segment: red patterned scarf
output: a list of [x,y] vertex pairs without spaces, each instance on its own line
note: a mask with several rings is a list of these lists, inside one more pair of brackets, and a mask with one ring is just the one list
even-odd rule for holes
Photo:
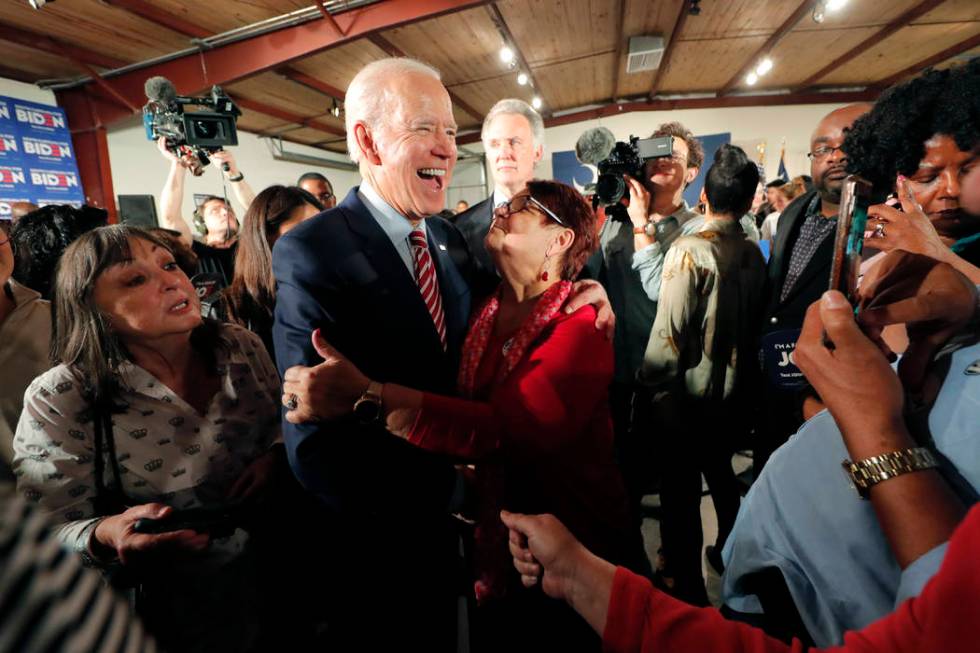
[[[505,476],[501,462],[485,461],[476,465],[477,505],[477,524],[475,532],[475,554],[478,578],[473,585],[478,604],[505,595],[508,574],[511,570],[507,541],[507,532],[499,518],[501,498],[504,494]],[[494,381],[494,386],[498,386],[523,358],[528,349],[538,338],[543,330],[561,309],[571,292],[572,282],[560,281],[549,288],[539,297],[532,312],[525,320],[516,334],[505,343],[504,360]],[[473,398],[476,392],[477,371],[484,356],[494,328],[500,305],[499,289],[478,311],[464,343],[458,379],[458,390],[463,397]]]
[[[494,384],[499,384],[514,368],[522,358],[527,349],[538,337],[544,328],[560,310],[571,292],[572,282],[563,280],[556,283],[546,290],[538,299],[534,309],[514,336],[507,341],[504,357],[504,364],[499,371]],[[458,390],[463,397],[470,398],[474,397],[477,370],[486,352],[487,346],[494,329],[500,305],[500,290],[490,297],[479,310],[470,328],[462,349],[462,357],[458,378]]]

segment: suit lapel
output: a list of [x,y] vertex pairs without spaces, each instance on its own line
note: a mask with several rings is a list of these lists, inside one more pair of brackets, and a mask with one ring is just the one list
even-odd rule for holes
[[451,351],[457,347],[465,336],[469,314],[469,289],[463,277],[456,266],[448,249],[449,245],[442,225],[431,218],[427,225],[429,250],[435,266],[446,320],[448,347]]
[[[361,252],[390,291],[386,308],[392,325],[398,325],[398,331],[410,331],[412,342],[442,351],[442,346],[430,314],[421,297],[414,275],[410,272],[388,236],[357,196],[355,188],[341,205],[351,231],[359,237]],[[430,236],[430,254],[432,249]]]

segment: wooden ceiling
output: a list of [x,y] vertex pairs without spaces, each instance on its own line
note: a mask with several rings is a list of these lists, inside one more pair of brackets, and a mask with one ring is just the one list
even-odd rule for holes
[[[466,8],[360,37],[270,70],[258,60],[252,75],[226,82],[223,87],[242,104],[241,129],[343,152],[343,122],[329,111],[362,65],[391,54],[406,54],[428,62],[442,70],[462,132],[477,130],[488,108],[501,97],[542,98],[545,117],[629,100],[631,108],[666,97],[676,106],[684,106],[678,95],[695,95],[698,107],[745,103],[744,95],[783,92],[775,103],[785,104],[793,98],[834,97],[841,87],[873,93],[930,65],[948,66],[980,53],[980,0],[852,0],[818,24],[811,15],[819,0],[699,0],[700,14],[690,14],[691,0],[502,0],[470,4]],[[311,0],[58,0],[37,11],[24,0],[0,0],[0,75],[30,82],[80,77],[184,50],[200,39],[313,6]],[[628,37],[657,34],[668,40],[664,58],[658,70],[633,74],[625,72]],[[507,41],[533,80],[535,89],[517,84],[517,71],[502,64],[497,53]],[[773,70],[750,88],[745,75],[767,53],[774,62]],[[338,18],[344,14],[343,1],[326,3]],[[423,12],[425,0],[383,0],[418,6]],[[325,29],[334,29],[329,19],[321,19]],[[577,115],[552,118],[567,123]]]

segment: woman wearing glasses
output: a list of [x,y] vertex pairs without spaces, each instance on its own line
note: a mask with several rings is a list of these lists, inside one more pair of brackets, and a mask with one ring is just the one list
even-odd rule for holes
[[[644,559],[639,532],[630,533],[625,492],[612,458],[612,432],[606,393],[613,373],[612,344],[595,327],[595,308],[588,306],[568,314],[564,309],[574,278],[597,244],[596,217],[584,199],[570,187],[549,181],[534,181],[496,212],[485,243],[503,279],[496,293],[476,309],[463,349],[458,382],[459,398],[441,396],[391,384],[381,385],[382,413],[388,429],[414,445],[474,464],[478,499],[475,562],[475,593],[480,604],[471,627],[473,650],[514,650],[516,641],[533,650],[599,650],[601,644],[585,623],[566,607],[549,601],[540,591],[525,589],[509,565],[507,532],[499,518],[499,509],[529,509],[561,515],[573,533],[634,569]],[[322,419],[343,415],[372,382],[336,351],[313,338],[329,367],[312,385],[308,376],[295,381],[287,370],[284,398],[293,395]],[[293,410],[286,419],[302,418]]]

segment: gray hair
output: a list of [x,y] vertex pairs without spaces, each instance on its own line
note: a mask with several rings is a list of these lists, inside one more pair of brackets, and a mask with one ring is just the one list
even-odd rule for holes
[[519,115],[525,117],[530,126],[534,144],[538,146],[544,146],[544,124],[541,115],[531,106],[522,100],[514,98],[508,98],[501,100],[494,104],[484,119],[481,132],[481,140],[485,139],[486,133],[494,119],[498,116],[504,114]]
[[348,153],[352,161],[359,163],[360,153],[354,130],[355,123],[362,122],[373,128],[380,124],[387,114],[392,96],[385,83],[390,78],[411,73],[417,73],[429,76],[441,82],[441,75],[438,70],[420,61],[405,57],[393,57],[375,61],[363,67],[349,84],[345,97],[345,123]]

